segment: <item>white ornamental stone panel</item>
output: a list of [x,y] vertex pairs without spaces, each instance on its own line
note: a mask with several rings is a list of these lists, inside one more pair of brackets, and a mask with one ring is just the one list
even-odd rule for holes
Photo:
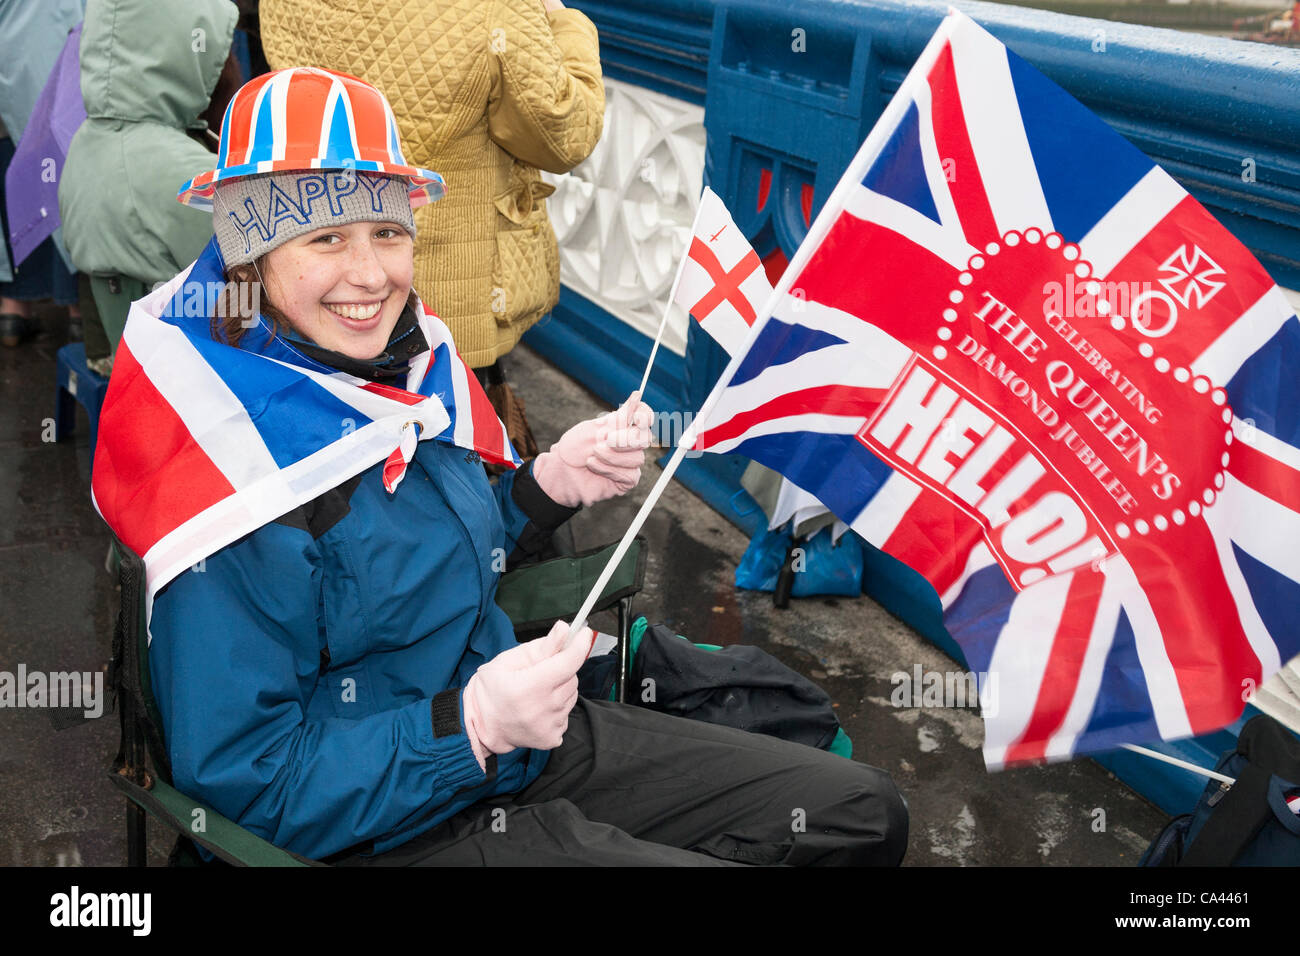
[[[656,334],[680,258],[686,250],[702,186],[705,150],[704,108],[633,85],[606,78],[606,113],[602,138],[589,158],[566,175],[543,174],[557,189],[547,200],[549,214],[559,242],[562,283],[652,339]],[[663,347],[684,355],[689,315],[674,304],[664,335]]]

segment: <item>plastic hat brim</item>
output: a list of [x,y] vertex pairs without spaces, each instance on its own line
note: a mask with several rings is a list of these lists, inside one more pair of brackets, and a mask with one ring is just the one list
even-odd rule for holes
[[238,178],[280,172],[321,170],[343,172],[349,170],[378,173],[406,178],[408,183],[411,206],[417,208],[444,197],[447,191],[445,182],[440,174],[434,171],[400,164],[358,160],[343,165],[314,159],[309,166],[298,161],[276,160],[253,163],[206,171],[183,184],[177,195],[178,202],[206,211],[212,211],[214,190],[220,183]]

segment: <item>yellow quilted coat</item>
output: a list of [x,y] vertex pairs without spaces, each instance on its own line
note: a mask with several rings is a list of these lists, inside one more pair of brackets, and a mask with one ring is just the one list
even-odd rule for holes
[[548,14],[539,0],[262,0],[260,5],[262,42],[270,67],[321,66],[358,76],[382,90],[394,108],[408,164],[440,171],[449,186],[446,198],[416,210],[415,288],[448,325],[465,360],[474,368],[490,364],[515,345],[522,334],[558,301],[558,250],[543,199],[553,188],[542,182],[537,168],[565,173],[590,155],[602,132],[604,101],[596,28],[582,12],[565,8]]

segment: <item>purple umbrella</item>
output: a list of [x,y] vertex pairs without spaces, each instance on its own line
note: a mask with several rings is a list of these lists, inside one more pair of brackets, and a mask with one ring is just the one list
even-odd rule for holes
[[35,105],[6,174],[5,183],[11,248],[14,264],[18,264],[59,227],[58,183],[71,139],[86,117],[80,86],[79,48],[81,29],[80,23],[69,35],[51,74]]

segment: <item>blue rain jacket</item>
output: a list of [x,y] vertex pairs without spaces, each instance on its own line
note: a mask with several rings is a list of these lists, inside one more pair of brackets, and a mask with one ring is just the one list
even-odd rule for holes
[[530,464],[491,485],[476,454],[439,442],[423,440],[395,494],[384,491],[379,463],[325,495],[219,551],[172,581],[156,596],[151,621],[150,664],[176,787],[280,847],[318,859],[350,848],[386,852],[489,795],[519,791],[541,773],[549,753],[522,749],[488,759],[486,773],[478,766],[465,733],[460,691],[479,666],[516,642],[509,619],[493,600],[506,557],[533,547],[572,512],[549,501],[532,480]]

